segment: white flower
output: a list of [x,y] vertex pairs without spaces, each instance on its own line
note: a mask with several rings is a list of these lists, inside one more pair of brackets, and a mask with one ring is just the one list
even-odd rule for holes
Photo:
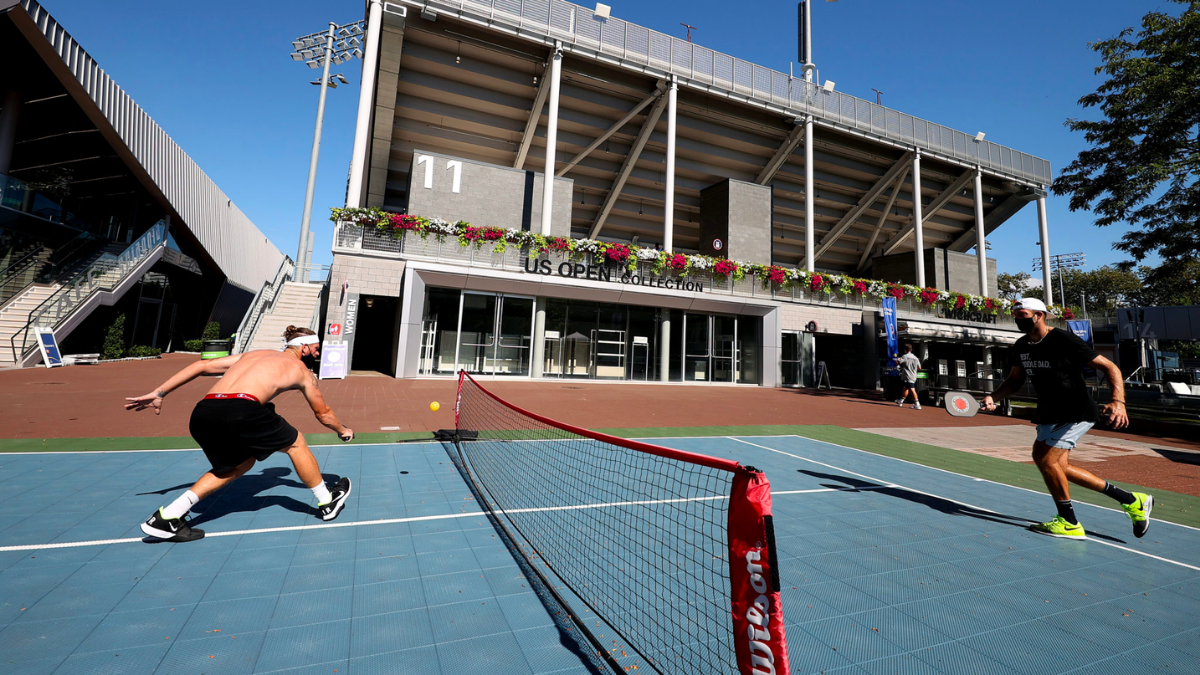
[[659,258],[660,251],[647,247],[642,247],[637,250],[637,259],[646,261],[655,260]]
[[595,240],[585,239],[577,239],[575,250],[579,252],[592,253],[598,252],[599,242]]
[[951,296],[951,293],[947,291],[938,291],[938,299],[943,302],[949,300]]
[[700,255],[688,255],[687,258],[692,269],[701,270],[706,270],[710,268],[712,264],[711,259],[706,256]]
[[885,283],[881,281],[876,280],[870,282],[868,285],[868,293],[877,297],[884,297],[887,293],[887,287]]
[[441,218],[430,218],[427,230],[435,234],[458,235],[458,230],[456,225]]

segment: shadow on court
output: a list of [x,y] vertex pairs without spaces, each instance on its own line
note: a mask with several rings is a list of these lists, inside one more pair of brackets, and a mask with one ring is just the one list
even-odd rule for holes
[[[1037,521],[986,510],[977,509],[961,503],[933,495],[913,491],[906,488],[889,486],[848,476],[798,469],[797,472],[822,480],[837,481],[842,484],[821,483],[822,487],[844,490],[848,487],[853,488],[847,491],[869,490],[874,493],[881,494],[924,506],[950,516],[965,516],[1026,529]],[[1125,543],[1124,540],[1089,531],[1087,536],[1118,543]]]
[[[301,482],[284,478],[292,473],[291,469],[284,467],[269,467],[256,474],[248,473],[231,482],[214,495],[202,500],[194,509],[190,525],[195,526],[235,513],[255,512],[275,505],[295,513],[316,514],[316,509],[308,503],[289,496],[279,495],[258,496],[263,492],[282,486],[297,489],[305,496],[311,496],[308,487]],[[145,494],[161,494],[190,487],[190,483]],[[339,478],[332,474],[322,474],[328,484],[334,482]]]

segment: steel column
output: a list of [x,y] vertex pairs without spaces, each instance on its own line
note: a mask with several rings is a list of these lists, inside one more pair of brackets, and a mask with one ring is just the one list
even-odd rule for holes
[[534,99],[530,115],[523,133],[522,139],[512,168],[522,169],[526,159],[528,151],[535,134],[550,88],[552,63],[548,62],[544,68],[541,81]]
[[662,93],[661,88],[639,103],[622,118],[611,126],[597,138],[586,148],[569,161],[563,168],[557,171],[555,175],[560,177],[580,162],[601,144],[622,128],[648,105],[656,100]]
[[556,43],[551,59],[551,78],[547,129],[541,217],[541,234],[548,237],[551,233],[555,160],[556,152],[562,54],[561,43]]
[[674,209],[676,135],[677,103],[677,81],[672,75],[667,94],[667,131],[665,183],[664,226],[664,250],[668,253],[673,252],[673,231]]
[[896,200],[910,169],[907,165],[896,180],[888,200],[877,222],[874,230],[859,260],[856,270],[860,270],[864,267],[879,236],[890,212]]
[[912,175],[913,222],[914,226],[913,230],[915,238],[914,246],[917,286],[924,288],[926,284],[923,251],[923,225],[920,170],[920,153],[918,149],[914,154],[913,160]]
[[337,24],[330,21],[323,60],[323,72],[321,78],[318,111],[310,159],[310,163],[298,250],[297,261],[292,280],[307,284],[309,276],[309,262],[308,257],[310,224],[323,121],[330,66]]
[[977,167],[974,178],[974,201],[976,234],[977,240],[976,244],[978,263],[979,285],[979,295],[988,296],[987,271],[986,238],[983,210],[982,175],[982,169]]
[[588,237],[593,240],[597,237],[616,202],[639,157],[662,114],[667,104],[667,96],[662,96],[656,103],[647,117],[633,145],[626,156],[623,166],[615,179],[590,231]]
[[14,148],[19,115],[22,104],[21,94],[15,90],[8,90],[5,94],[0,111],[0,174],[7,174],[10,169]]
[[347,207],[361,207],[364,179],[368,170],[366,166],[368,149],[371,143],[371,132],[370,123],[374,106],[375,85],[378,68],[378,57],[382,18],[382,0],[370,0],[365,48],[363,56],[362,73],[347,196]]
[[1042,262],[1044,301],[1047,306],[1053,304],[1052,277],[1050,259],[1050,250],[1048,240],[1048,228],[1045,195],[1037,197],[1037,211],[1039,226],[1040,243]]
[[[810,272],[815,271],[815,224],[814,205],[815,195],[813,157],[813,132],[814,118],[810,115],[805,118],[804,138],[805,156],[805,269]],[[811,70],[805,75],[811,77]]]

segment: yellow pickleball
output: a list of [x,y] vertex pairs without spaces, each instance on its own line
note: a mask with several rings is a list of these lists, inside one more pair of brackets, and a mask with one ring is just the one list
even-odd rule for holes
[[440,404],[436,401],[432,402],[431,402],[429,406],[431,411],[437,412],[440,408]]

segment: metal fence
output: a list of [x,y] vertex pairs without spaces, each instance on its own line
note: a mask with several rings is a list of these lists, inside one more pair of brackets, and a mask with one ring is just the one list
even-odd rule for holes
[[247,312],[237,330],[237,336],[231,353],[241,353],[251,344],[262,317],[273,307],[279,296],[285,283],[291,276],[295,267],[293,261],[286,254],[273,279],[265,281],[253,300],[251,307]]
[[720,90],[780,107],[798,116],[810,114],[836,124],[940,154],[1038,184],[1049,185],[1053,180],[1049,161],[987,141],[976,141],[975,137],[838,91],[828,92],[816,84],[612,17],[605,19],[597,17],[592,9],[561,0],[406,0],[410,4],[429,7],[437,11],[456,10],[467,18],[475,18],[493,26],[554,39],[582,51],[615,58],[621,62],[676,75],[687,84]]

